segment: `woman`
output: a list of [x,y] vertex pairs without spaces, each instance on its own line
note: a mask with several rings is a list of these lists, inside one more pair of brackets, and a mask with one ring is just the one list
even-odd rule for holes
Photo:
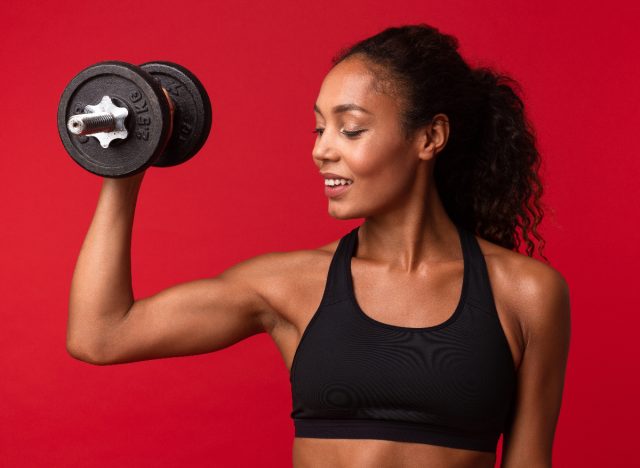
[[[71,288],[67,350],[76,358],[100,365],[213,352],[265,331],[270,334],[290,369],[295,429],[294,467],[494,467],[498,437],[503,433],[503,467],[551,467],[553,437],[560,408],[570,335],[569,293],[566,282],[557,270],[531,257],[534,248],[528,233],[541,240],[535,229],[543,216],[539,200],[542,190],[536,171],[541,161],[513,81],[488,69],[471,69],[459,55],[457,40],[425,24],[387,29],[338,54],[323,82],[314,108],[317,124],[313,158],[326,183],[330,215],[338,219],[365,218],[363,223],[336,241],[313,250],[267,253],[239,263],[216,277],[180,284],[147,298],[134,300],[131,284],[130,245],[135,203],[144,173],[124,179],[105,179],[93,220],[78,259]],[[527,244],[527,256],[516,252],[518,226]]]

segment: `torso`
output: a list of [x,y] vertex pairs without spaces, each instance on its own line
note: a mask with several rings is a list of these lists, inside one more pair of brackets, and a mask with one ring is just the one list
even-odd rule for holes
[[[406,274],[393,273],[383,267],[354,257],[351,264],[355,294],[360,305],[367,314],[380,322],[409,327],[425,327],[442,323],[451,315],[459,298],[462,282],[463,260],[432,264],[424,273],[408,278]],[[389,468],[393,467],[416,468],[425,466],[446,468],[461,467],[494,467],[496,457],[493,453],[423,444],[370,439],[321,439],[295,437],[293,447],[293,468]],[[283,263],[274,269],[283,272],[262,291],[278,315],[270,318],[269,333],[279,350],[289,371],[301,337],[321,301],[332,256],[338,244],[337,240],[314,250],[304,250],[282,253],[277,260]],[[485,258],[499,318],[510,348],[515,368],[519,369],[524,347],[524,339],[520,320],[517,316],[513,282],[516,275],[536,260],[476,237]],[[414,312],[419,310],[440,311],[427,316],[419,316]]]

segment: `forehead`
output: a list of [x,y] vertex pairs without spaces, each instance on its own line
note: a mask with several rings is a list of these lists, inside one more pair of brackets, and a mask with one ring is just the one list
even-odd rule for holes
[[325,117],[335,105],[356,104],[365,108],[374,113],[382,107],[386,108],[393,104],[393,100],[388,96],[377,91],[375,86],[376,78],[372,71],[360,58],[350,58],[339,63],[331,69],[324,79],[321,86],[316,104]]

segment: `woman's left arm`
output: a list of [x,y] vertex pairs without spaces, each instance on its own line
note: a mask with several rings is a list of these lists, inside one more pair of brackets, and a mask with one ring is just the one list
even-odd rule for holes
[[518,287],[520,295],[518,315],[521,321],[525,344],[523,356],[518,372],[518,384],[515,405],[509,428],[504,432],[501,468],[550,468],[552,464],[552,447],[561,404],[570,338],[570,306],[568,285],[562,275],[556,270],[543,264],[539,264]]

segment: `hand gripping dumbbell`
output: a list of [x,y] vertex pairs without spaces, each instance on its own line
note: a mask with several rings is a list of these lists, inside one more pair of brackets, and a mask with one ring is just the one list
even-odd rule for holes
[[138,66],[118,61],[108,61],[95,64],[83,70],[71,80],[61,96],[57,116],[58,130],[64,147],[75,161],[85,169],[100,176],[116,178],[129,176],[142,171],[151,166],[165,167],[180,164],[190,159],[201,149],[209,134],[211,126],[211,104],[205,89],[193,73],[178,64],[167,62],[149,62]]

